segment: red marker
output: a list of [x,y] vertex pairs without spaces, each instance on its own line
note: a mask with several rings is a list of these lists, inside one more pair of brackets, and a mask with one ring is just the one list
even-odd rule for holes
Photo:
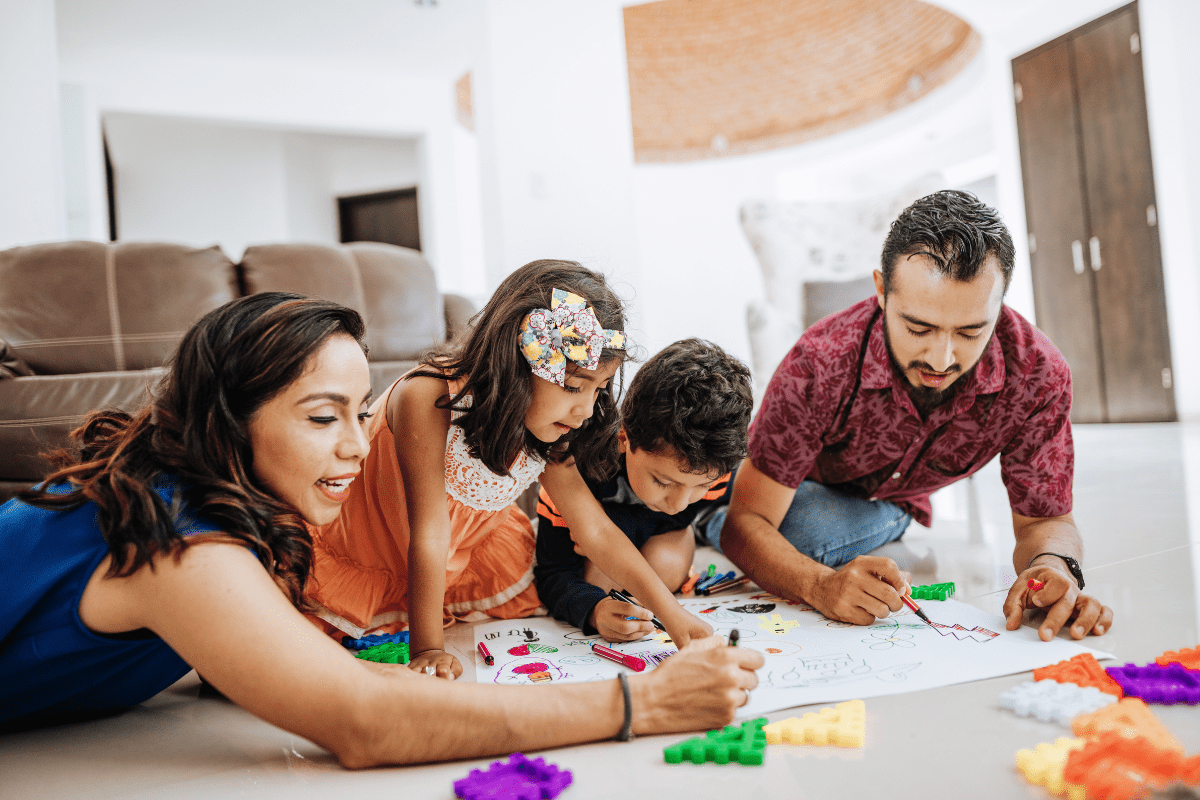
[[494,665],[494,658],[490,653],[484,642],[478,642],[478,650],[486,665],[490,666]]
[[1027,583],[1028,588],[1033,591],[1039,591],[1045,586],[1045,582],[1040,581],[1033,579],[1029,579]]
[[638,672],[643,671],[646,665],[643,659],[628,655],[596,643],[592,645],[592,651],[597,655],[620,664]]
[[906,594],[901,594],[900,596],[903,603],[915,613],[918,617],[931,626],[934,625],[910,597]]

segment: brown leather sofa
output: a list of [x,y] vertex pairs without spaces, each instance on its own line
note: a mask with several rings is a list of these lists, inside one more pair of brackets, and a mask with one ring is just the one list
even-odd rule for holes
[[205,249],[155,242],[106,243],[78,241],[18,247],[0,253],[0,502],[44,477],[50,465],[38,454],[67,445],[69,433],[88,412],[105,406],[132,410],[141,407],[182,335],[203,314],[239,296],[262,291],[288,291],[330,299],[358,310],[366,319],[372,387],[377,397],[426,350],[464,329],[476,309],[467,298],[438,292],[433,271],[418,251],[375,242],[345,245],[275,244],[249,247],[236,265],[217,246]]

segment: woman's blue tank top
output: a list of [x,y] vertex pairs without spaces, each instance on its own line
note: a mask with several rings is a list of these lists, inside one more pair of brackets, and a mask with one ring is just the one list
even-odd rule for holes
[[[86,628],[79,615],[80,598],[92,574],[110,551],[96,523],[97,506],[90,502],[72,511],[46,510],[14,499],[0,506],[0,730],[35,726],[103,715],[143,702],[172,684],[192,669],[163,640],[148,631],[116,635],[99,634]],[[162,475],[153,486],[169,507],[181,508],[176,520],[177,529],[184,536],[216,529],[187,513],[177,481]],[[71,488],[63,484],[50,489],[64,494]]]

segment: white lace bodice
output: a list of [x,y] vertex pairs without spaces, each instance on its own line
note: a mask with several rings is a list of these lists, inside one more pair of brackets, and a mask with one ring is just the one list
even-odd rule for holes
[[[546,465],[542,459],[530,456],[522,452],[511,467],[509,476],[497,475],[480,461],[470,456],[462,427],[451,424],[447,438],[445,468],[445,482],[448,493],[458,501],[471,508],[484,511],[499,511],[514,503],[524,490],[537,480]],[[451,418],[456,419],[462,412],[454,411]],[[467,396],[464,400],[468,405],[471,399]]]

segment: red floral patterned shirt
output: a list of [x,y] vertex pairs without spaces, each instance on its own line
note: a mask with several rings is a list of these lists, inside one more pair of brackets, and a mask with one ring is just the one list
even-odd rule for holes
[[875,297],[821,321],[804,333],[774,373],[750,430],[749,457],[757,469],[784,486],[795,487],[808,478],[849,495],[895,502],[926,527],[931,521],[930,493],[974,473],[1000,453],[1003,478],[1013,512],[1032,518],[1067,514],[1072,508],[1073,446],[1070,423],[1071,381],[1067,363],[1046,336],[1009,307],[1003,306],[993,337],[976,368],[953,399],[934,409],[923,421],[904,388],[904,378],[893,370],[885,345],[882,312]]

